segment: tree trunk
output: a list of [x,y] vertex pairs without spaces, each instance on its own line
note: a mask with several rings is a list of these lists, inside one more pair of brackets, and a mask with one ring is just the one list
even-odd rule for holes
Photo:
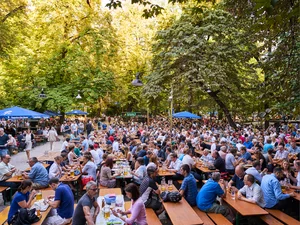
[[214,99],[217,104],[219,105],[220,109],[222,109],[231,127],[234,127],[232,128],[237,129],[236,123],[233,120],[229,111],[227,107],[217,95],[218,92],[216,92],[210,91],[212,92],[208,92],[209,96]]

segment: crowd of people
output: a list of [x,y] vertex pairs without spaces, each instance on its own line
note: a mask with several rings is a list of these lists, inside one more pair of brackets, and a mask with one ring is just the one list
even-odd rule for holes
[[[89,121],[85,126],[79,121],[67,121],[61,125],[61,131],[66,136],[61,148],[61,155],[56,157],[48,172],[40,162],[34,157],[29,158],[29,164],[32,168],[29,174],[23,173],[24,180],[13,200],[9,218],[9,222],[18,208],[25,208],[30,204],[34,191],[30,193],[31,189],[35,190],[50,185],[55,191],[54,201],[50,203],[54,211],[44,223],[49,224],[64,224],[72,220],[72,224],[94,224],[96,217],[99,212],[99,207],[95,199],[98,189],[98,184],[110,188],[120,185],[116,178],[121,174],[113,172],[114,158],[121,156],[126,159],[131,168],[133,178],[124,185],[125,195],[132,200],[132,208],[128,211],[113,211],[114,215],[129,223],[147,224],[145,213],[145,207],[153,208],[157,215],[165,211],[160,196],[161,192],[157,184],[162,181],[162,177],[157,177],[159,166],[174,174],[163,179],[172,180],[181,195],[192,206],[197,206],[201,211],[220,213],[234,223],[235,211],[220,200],[230,193],[235,193],[238,199],[252,203],[264,208],[283,210],[292,216],[299,205],[291,197],[295,196],[294,192],[283,193],[282,188],[300,190],[300,128],[298,124],[282,124],[278,127],[270,126],[266,131],[250,125],[240,126],[237,131],[225,123],[210,123],[199,120],[194,121],[174,120],[172,128],[166,118],[157,117],[148,125],[131,121],[125,122],[119,118],[115,118],[107,123]],[[74,204],[73,187],[59,182],[60,177],[71,169],[79,167],[86,185],[87,193],[81,197],[74,212],[70,205]],[[15,167],[8,163],[10,156],[1,150],[2,158],[0,165],[0,186],[15,172]],[[200,160],[206,167],[219,170],[208,176],[200,172],[195,166]],[[53,130],[53,143],[57,137],[57,133]],[[0,130],[0,143],[4,132]],[[257,224],[257,220],[253,223],[252,218],[248,218],[251,223]],[[123,216],[131,214],[130,220]],[[201,180],[207,180],[203,186]],[[95,207],[95,211],[91,211],[91,207]],[[246,164],[251,166],[245,168]]]

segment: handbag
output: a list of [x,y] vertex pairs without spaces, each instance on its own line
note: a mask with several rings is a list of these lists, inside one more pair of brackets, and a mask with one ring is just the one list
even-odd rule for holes
[[84,176],[86,177],[82,177],[82,185],[85,186],[89,181],[93,181],[93,177],[91,176]]
[[178,191],[168,192],[169,191],[165,191],[160,194],[161,199],[165,202],[179,202],[182,198],[182,197]]
[[40,219],[35,213],[36,209],[34,208],[29,210],[22,208],[21,208],[18,213],[16,220],[13,221],[12,225],[30,225],[39,221]]

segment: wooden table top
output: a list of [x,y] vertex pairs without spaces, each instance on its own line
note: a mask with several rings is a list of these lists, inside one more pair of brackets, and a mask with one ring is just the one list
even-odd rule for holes
[[226,193],[226,198],[223,198],[223,200],[243,216],[251,216],[262,215],[266,215],[269,213],[263,209],[259,206],[255,204],[250,203],[242,200],[239,200],[237,197],[233,200],[230,195],[230,194]]
[[121,189],[119,188],[104,188],[106,189],[101,188],[99,192],[99,196],[104,196],[108,194],[122,195]]
[[218,169],[212,170],[208,169],[208,167],[201,166],[203,165],[199,163],[198,164],[197,162],[195,167],[204,173],[205,173],[219,172],[219,170]]
[[58,152],[48,152],[48,155],[47,156],[43,155],[39,157],[38,158],[39,161],[54,161],[54,158],[62,153]]
[[[42,163],[44,167],[44,168],[48,168],[50,165],[51,164]],[[31,167],[27,167],[29,168],[25,169],[25,171],[30,171],[31,169]]]
[[[168,214],[173,224],[180,225],[194,225],[203,224],[203,222],[196,213],[193,209],[183,197],[179,202],[173,203],[175,202],[162,202],[166,211]],[[173,184],[173,191],[177,190],[175,186]],[[160,190],[161,190],[161,186],[159,185]]]
[[74,177],[70,176],[66,175],[68,174],[64,174],[60,179],[61,182],[70,182],[77,181],[81,176],[81,174],[80,174],[76,176],[72,176]]
[[[51,207],[47,207],[49,208],[46,211],[42,212],[41,213],[41,219],[37,222],[31,225],[41,225],[46,218],[51,209]],[[42,192],[42,198],[45,199],[49,196],[52,195],[56,194],[55,193],[54,190],[48,190],[44,191],[40,191]],[[34,202],[33,200],[32,205]]]
[[300,201],[300,193],[296,193],[295,190],[296,189],[289,189],[284,192],[286,194],[294,193],[295,195],[293,198],[299,201]]
[[18,176],[17,177],[16,175],[12,177],[5,181],[8,182],[13,182],[20,183],[24,180],[23,176],[22,179],[19,179]]
[[202,155],[203,155],[203,151],[198,149],[194,151],[196,152],[195,153]]
[[173,172],[167,171],[163,172],[161,167],[160,167],[158,172],[158,176],[173,176],[176,174]]

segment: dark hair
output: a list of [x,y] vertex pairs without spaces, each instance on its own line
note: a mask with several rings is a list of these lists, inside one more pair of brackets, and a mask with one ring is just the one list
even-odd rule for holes
[[93,145],[89,145],[89,147],[92,151],[94,148],[94,146]]
[[66,152],[62,152],[61,155],[63,158],[67,157],[68,154]]
[[92,159],[92,156],[90,152],[85,152],[83,156],[87,159],[90,160]]
[[31,157],[29,161],[31,161],[35,163],[39,161],[38,160],[37,157]]
[[131,193],[132,197],[132,198],[135,202],[140,196],[139,188],[133,183],[131,183],[127,185],[125,189],[125,192],[127,192]]
[[181,167],[182,170],[188,172],[186,173],[190,173],[190,166],[187,164],[183,164]]
[[25,179],[27,180],[22,181],[21,185],[18,187],[18,191],[20,192],[26,188],[32,186],[32,181],[29,179]]
[[52,183],[58,184],[59,183],[59,179],[56,177],[54,177],[49,180],[49,185],[54,184]]
[[144,145],[142,149],[144,150],[147,149],[148,146],[146,145]]
[[240,149],[240,150],[247,151],[246,147],[244,146],[243,145]]
[[236,148],[232,148],[231,150],[230,148],[230,154],[231,152],[234,156],[237,152],[237,149]]
[[143,157],[139,157],[138,156],[137,161],[140,165],[144,165],[144,161]]
[[281,173],[282,172],[282,168],[280,167],[275,167],[273,170],[274,175],[276,173]]
[[107,152],[106,154],[105,152],[102,156],[102,160],[106,160],[108,156]]
[[260,161],[257,160],[253,162],[253,166],[254,168],[260,165]]
[[282,143],[279,143],[279,146],[283,146],[284,147],[285,146],[284,143],[280,142]]
[[255,181],[255,179],[253,175],[252,174],[248,174],[246,175],[247,177],[247,181],[249,181],[252,185]]
[[155,167],[151,166],[150,165],[147,169],[147,175],[149,176],[156,172],[156,171]]
[[70,138],[66,138],[66,141],[69,142],[70,140]]
[[170,157],[178,158],[176,153],[170,153]]
[[110,157],[108,157],[105,162],[105,164],[108,168],[109,166],[111,170],[113,167],[113,159]]

